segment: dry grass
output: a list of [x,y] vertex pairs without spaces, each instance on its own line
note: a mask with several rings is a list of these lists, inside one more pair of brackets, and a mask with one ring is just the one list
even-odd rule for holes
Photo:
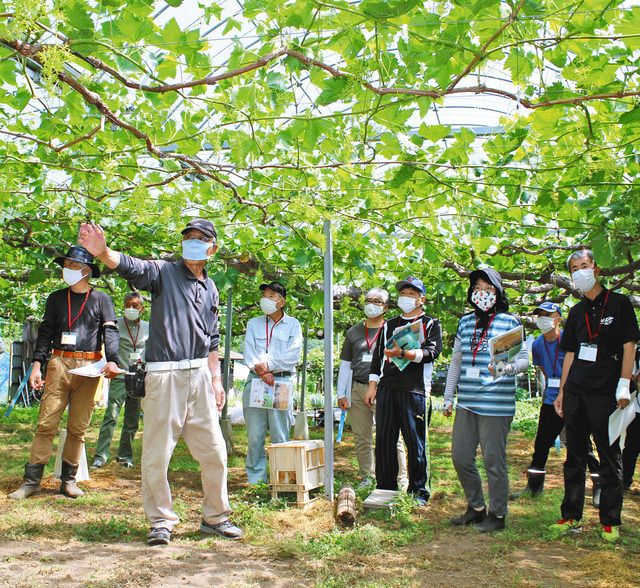
[[[549,464],[548,491],[540,500],[513,503],[507,532],[489,537],[479,535],[472,529],[450,529],[446,520],[466,507],[449,458],[450,422],[436,415],[431,434],[434,493],[428,509],[415,510],[409,502],[401,506],[396,517],[360,513],[357,528],[347,531],[335,528],[332,506],[321,500],[304,512],[270,501],[267,488],[247,488],[242,464],[246,441],[242,428],[234,432],[240,455],[230,459],[229,484],[235,519],[246,529],[246,538],[239,545],[200,536],[197,528],[199,521],[200,482],[197,467],[182,444],[178,446],[169,474],[181,523],[170,548],[150,550],[142,544],[148,528],[141,508],[139,469],[126,470],[113,463],[92,474],[92,480],[83,484],[87,496],[73,502],[57,495],[57,483],[50,475],[45,479],[43,495],[16,504],[4,496],[18,484],[33,428],[36,412],[20,411],[15,418],[0,425],[0,585],[23,586],[231,586],[559,586],[637,586],[640,572],[637,554],[640,549],[640,497],[634,495],[625,501],[623,543],[614,547],[603,545],[597,536],[597,515],[589,506],[586,512],[586,530],[578,536],[552,541],[546,537],[546,527],[557,518],[561,493],[561,457],[552,452]],[[525,483],[520,477],[530,458],[531,440],[515,431],[508,447],[514,487]],[[336,473],[339,483],[355,483],[352,436],[346,434],[346,442],[336,448]],[[95,414],[87,440],[88,447],[94,447],[101,414]],[[135,451],[138,459],[140,447],[136,440]]]

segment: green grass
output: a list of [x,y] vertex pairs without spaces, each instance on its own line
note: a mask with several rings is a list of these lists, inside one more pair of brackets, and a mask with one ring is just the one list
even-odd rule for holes
[[[273,500],[267,485],[247,486],[243,464],[247,441],[245,427],[234,427],[235,454],[229,458],[229,486],[234,521],[245,529],[244,549],[261,558],[291,565],[306,583],[324,587],[421,586],[426,578],[452,577],[452,583],[464,586],[473,580],[473,570],[479,565],[502,586],[516,586],[536,581],[513,554],[529,552],[554,556],[578,548],[582,558],[601,558],[612,571],[620,569],[620,562],[640,551],[640,499],[626,499],[621,543],[615,546],[604,545],[598,536],[597,513],[589,506],[585,507],[585,530],[577,535],[553,539],[546,529],[558,518],[562,496],[561,475],[562,456],[552,450],[548,468],[550,482],[543,497],[511,503],[506,531],[480,539],[474,529],[450,529],[447,519],[465,509],[466,502],[450,458],[450,419],[434,412],[430,434],[432,485],[432,500],[427,508],[419,508],[411,497],[403,493],[391,511],[359,512],[357,526],[343,530],[334,524],[332,507],[321,501],[317,507],[305,512],[289,507],[284,499]],[[18,504],[0,498],[0,537],[10,540],[78,541],[89,544],[143,542],[148,529],[139,494],[139,467],[127,471],[111,461],[104,469],[93,473],[84,497],[72,502],[56,494],[54,482],[48,477],[44,494]],[[174,535],[179,546],[199,550],[216,549],[217,539],[203,539],[198,531],[201,497],[199,468],[182,440],[177,446],[169,470],[177,513],[182,521]],[[0,490],[10,492],[20,480],[37,420],[37,407],[16,409],[9,419],[0,419]],[[521,488],[525,482],[521,475],[529,460],[540,402],[523,400],[518,407],[509,445],[509,462],[512,488]],[[356,486],[359,481],[351,434],[347,430],[344,443],[336,447],[335,491],[344,485]],[[96,410],[87,434],[88,456],[90,460],[104,411]],[[549,577],[539,585],[563,585],[565,569],[549,565]],[[142,439],[138,436],[134,443],[134,460],[139,463]],[[358,489],[356,493],[359,506],[369,492]],[[631,570],[640,574],[640,564],[631,559]],[[322,430],[312,429],[313,438],[323,438]],[[583,569],[584,584],[595,583]],[[100,577],[92,576],[90,584],[100,585]],[[480,454],[477,467],[485,476]],[[455,566],[458,556],[463,558],[462,565]]]

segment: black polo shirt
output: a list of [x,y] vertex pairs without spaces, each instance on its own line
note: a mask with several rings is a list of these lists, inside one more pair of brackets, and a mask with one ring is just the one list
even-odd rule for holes
[[[590,395],[607,394],[614,394],[621,374],[624,343],[639,341],[640,331],[635,313],[629,297],[610,290],[604,289],[593,302],[585,297],[571,309],[565,326],[560,346],[563,351],[575,353],[574,359],[565,384],[565,389]],[[581,343],[598,344],[596,362],[578,359]]]

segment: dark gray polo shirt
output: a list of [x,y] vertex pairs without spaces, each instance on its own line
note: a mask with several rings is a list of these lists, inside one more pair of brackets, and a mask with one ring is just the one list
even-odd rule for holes
[[374,353],[376,345],[376,336],[379,330],[378,328],[368,328],[367,331],[371,348],[368,347],[365,332],[365,327],[363,323],[358,323],[352,327],[347,331],[341,352],[340,359],[351,362],[351,368],[353,371],[353,380],[363,384],[367,384],[371,366],[371,361],[363,362],[363,356]]
[[207,357],[209,352],[218,350],[219,342],[218,308],[219,296],[215,283],[207,276],[205,271],[203,280],[198,280],[183,262],[147,261],[120,254],[120,262],[115,271],[138,289],[151,292],[152,296],[149,336],[146,346],[146,362],[179,361],[185,359],[195,359]]

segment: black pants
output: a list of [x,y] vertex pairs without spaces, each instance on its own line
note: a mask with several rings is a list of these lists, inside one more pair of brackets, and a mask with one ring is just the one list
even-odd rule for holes
[[[540,410],[539,421],[534,446],[534,452],[529,469],[542,473],[545,469],[550,450],[554,445],[556,439],[563,429],[565,424],[564,419],[558,416],[553,405],[543,403]],[[592,476],[597,475],[599,468],[599,462],[595,455],[590,440],[589,442],[589,451],[587,455],[587,465]]]
[[625,447],[622,454],[623,466],[623,479],[625,487],[630,487],[632,483],[638,456],[640,453],[640,413],[638,413],[627,429]]
[[398,462],[397,457],[397,443],[401,431],[407,450],[409,482],[408,492],[414,495],[429,499],[430,492],[428,467],[429,463],[427,430],[431,415],[431,399],[420,394],[394,391],[382,383],[378,388],[376,399],[376,430],[375,465],[377,489],[397,490]]
[[609,445],[608,424],[609,417],[616,407],[616,403],[614,394],[588,396],[570,389],[565,391],[563,404],[566,432],[567,455],[564,467],[564,475],[565,493],[561,508],[562,518],[581,520],[583,512],[585,489],[585,477],[587,456],[589,449],[589,434],[592,434],[600,460],[599,479],[602,491],[599,512],[601,525],[619,525],[623,499],[622,460],[619,442]]

